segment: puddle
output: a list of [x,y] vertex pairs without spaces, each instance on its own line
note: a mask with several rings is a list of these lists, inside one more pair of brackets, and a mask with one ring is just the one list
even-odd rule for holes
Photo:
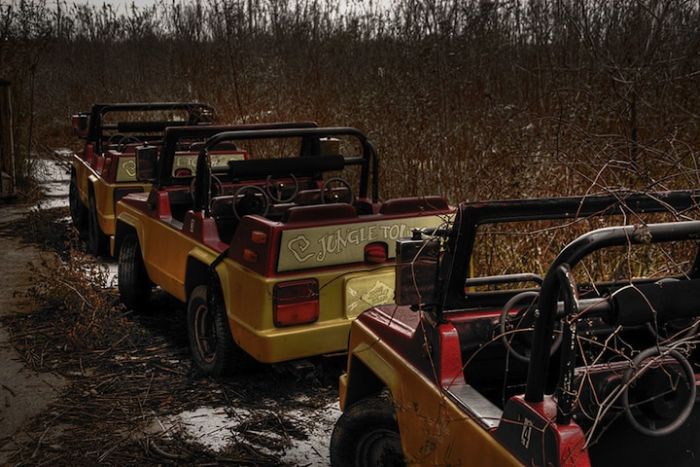
[[[183,437],[203,446],[215,453],[221,453],[233,444],[239,442],[252,444],[261,452],[277,457],[282,461],[294,465],[316,466],[320,467],[329,465],[329,445],[334,423],[341,413],[336,402],[331,402],[319,408],[297,408],[287,411],[278,406],[267,409],[253,409],[230,407],[203,407],[171,416],[154,419],[146,430],[148,434],[171,436],[177,433]],[[280,432],[263,428],[255,429],[255,422],[268,417],[274,418],[294,425],[294,433],[288,434],[284,427],[280,427]]]
[[233,429],[249,416],[250,412],[240,409],[235,411],[229,410],[228,414],[223,408],[202,407],[192,411],[186,411],[179,414],[162,419],[157,419],[147,428],[146,433],[171,435],[175,433],[182,433],[184,437],[200,444],[215,452],[221,452],[234,441]]
[[[41,209],[48,209],[60,207],[67,207],[69,203],[68,199],[70,175],[70,159],[72,152],[67,149],[57,149],[54,153],[57,159],[34,159],[32,162],[33,166],[32,170],[36,177],[37,181],[44,191],[45,197],[37,203],[36,208]],[[115,259],[104,258],[96,260],[100,265],[106,269],[106,288],[117,288],[117,275],[118,265]],[[70,222],[70,217],[68,216],[57,221],[66,221]]]
[[[37,203],[37,207],[41,209],[47,209],[68,206],[68,198],[70,175],[69,162],[67,157],[65,160],[47,159],[36,159],[32,161],[33,166],[32,170],[35,175],[37,181],[45,193],[45,197]],[[63,152],[61,152],[61,157],[65,157]]]
[[288,413],[290,416],[301,420],[305,419],[314,421],[308,428],[308,440],[296,440],[282,457],[282,460],[297,465],[308,465],[316,467],[326,466],[330,464],[329,451],[331,434],[335,423],[341,414],[338,404],[336,401],[328,404],[322,408],[314,411],[310,414],[306,411],[295,410]]
[[113,259],[101,258],[96,260],[100,267],[105,268],[106,276],[105,284],[105,288],[117,288],[118,284],[118,263]]

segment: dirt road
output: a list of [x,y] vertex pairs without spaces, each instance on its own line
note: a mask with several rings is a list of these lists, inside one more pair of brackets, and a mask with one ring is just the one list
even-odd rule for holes
[[[0,465],[7,463],[8,453],[16,447],[16,441],[26,441],[26,434],[21,430],[33,417],[39,414],[58,397],[67,382],[60,376],[49,372],[37,373],[26,366],[23,358],[11,344],[8,330],[0,324]],[[54,254],[25,243],[3,231],[9,224],[22,219],[28,211],[36,207],[31,205],[17,206],[0,206],[0,288],[0,318],[29,313],[33,310],[33,303],[22,295],[34,284],[28,267],[28,263],[41,261],[41,257]],[[38,204],[43,207],[50,203],[59,206],[65,203],[66,192],[65,182],[67,175],[62,165],[47,161],[42,161],[37,164],[38,181],[43,185],[46,195]]]
[[[98,464],[102,465],[219,464],[328,466],[328,445],[333,424],[340,414],[337,405],[337,379],[344,363],[343,358],[320,358],[264,367],[218,380],[206,378],[190,363],[183,307],[163,294],[157,295],[151,312],[137,316],[120,306],[113,284],[114,262],[95,259],[71,246],[66,204],[67,173],[59,166],[49,164],[45,184],[50,194],[38,212],[28,213],[28,208],[0,207],[0,253],[0,465],[53,465]],[[27,300],[20,294],[32,285],[43,282],[51,294],[77,295],[90,306],[70,307],[71,300],[48,298],[49,306]],[[26,264],[51,257],[61,259],[34,272]],[[86,277],[102,270],[100,285]]]
[[[26,441],[26,436],[21,429],[34,417],[47,408],[58,396],[66,384],[65,379],[52,373],[37,373],[26,367],[23,358],[10,343],[10,337],[7,329],[0,328],[0,465],[5,465],[8,453],[16,448],[15,439]],[[28,262],[39,261],[42,254],[49,254],[31,246],[21,244],[18,239],[3,235],[0,239],[0,252],[2,252],[2,267],[0,275],[0,318],[32,311],[31,303],[21,295],[32,285],[32,279],[27,267]],[[0,230],[5,220],[0,223]]]

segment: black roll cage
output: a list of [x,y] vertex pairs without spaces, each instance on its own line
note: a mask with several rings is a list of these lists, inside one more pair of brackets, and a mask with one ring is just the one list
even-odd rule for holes
[[284,122],[230,125],[211,125],[201,126],[169,127],[165,130],[162,149],[159,157],[158,164],[156,186],[161,187],[172,185],[181,185],[183,181],[176,181],[172,176],[172,169],[176,150],[179,142],[185,139],[198,139],[202,140],[223,132],[250,130],[283,129],[294,128],[315,128],[319,126],[314,122],[307,121],[301,122]]
[[[535,322],[533,344],[528,372],[525,400],[529,402],[541,402],[544,397],[548,369],[551,360],[550,355],[554,325],[557,315],[559,292],[561,286],[565,285],[560,268],[572,269],[584,258],[594,252],[606,248],[631,244],[647,244],[700,239],[700,221],[682,221],[668,223],[611,227],[600,229],[584,234],[567,245],[552,263],[544,279],[539,298],[539,314]],[[695,257],[691,278],[696,273],[700,264],[700,253]],[[605,306],[599,308],[605,311]]]
[[376,150],[365,134],[356,128],[348,127],[318,127],[316,128],[289,128],[267,129],[255,129],[236,131],[229,131],[216,134],[207,140],[199,155],[197,163],[197,175],[204,183],[198,184],[205,196],[198,194],[195,209],[201,209],[208,210],[209,178],[204,176],[204,171],[210,174],[211,170],[208,152],[211,148],[228,141],[302,137],[302,147],[300,157],[321,157],[319,147],[319,139],[323,137],[340,136],[351,136],[356,138],[362,146],[362,155],[358,157],[344,157],[344,166],[357,165],[361,166],[359,195],[360,198],[367,198],[370,174],[371,169],[372,195],[372,202],[377,202],[379,198],[378,188],[379,178],[379,165]]
[[[605,216],[620,214],[620,208],[624,207],[635,213],[658,213],[673,210],[680,212],[696,207],[700,207],[700,190],[643,193],[631,192],[623,192],[612,195],[593,195],[577,197],[503,200],[501,201],[462,203],[459,207],[454,224],[447,241],[447,250],[453,253],[447,256],[447,261],[442,262],[438,278],[435,311],[438,321],[442,319],[442,313],[446,310],[463,309],[465,305],[465,282],[470,276],[470,263],[478,227],[483,224],[578,218],[596,215]],[[694,269],[700,268],[700,259],[696,258]]]
[[[189,102],[158,102],[154,103],[107,103],[95,104],[91,107],[88,132],[86,140],[93,141],[98,145],[97,151],[102,152],[103,130],[119,130],[119,124],[104,124],[103,121],[105,115],[111,112],[125,112],[179,110],[187,111],[189,115],[188,122],[177,122],[173,121],[163,122],[150,122],[158,125],[158,130],[167,126],[190,125],[196,124],[203,120],[203,116],[209,117],[214,115],[215,109],[210,105],[205,103]],[[146,131],[154,131],[151,128]]]

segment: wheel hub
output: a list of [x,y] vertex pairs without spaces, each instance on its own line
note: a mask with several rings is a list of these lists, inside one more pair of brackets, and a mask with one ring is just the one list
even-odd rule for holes
[[197,307],[195,314],[195,325],[194,327],[197,349],[203,360],[210,364],[215,359],[216,353],[216,339],[215,322],[213,314],[207,305],[203,304]]
[[387,429],[375,429],[364,435],[357,445],[357,466],[368,466],[396,467],[405,465],[399,436],[395,431]]

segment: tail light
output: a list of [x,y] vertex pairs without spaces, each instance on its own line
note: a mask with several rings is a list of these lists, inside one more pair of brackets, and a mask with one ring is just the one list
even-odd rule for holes
[[101,169],[100,174],[104,176],[104,174],[109,174],[112,164],[112,158],[110,157],[106,157],[104,161],[103,165]]
[[92,164],[94,160],[94,148],[92,144],[88,144],[85,148],[84,153],[84,158],[88,163]]
[[267,233],[261,231],[255,230],[254,229],[251,233],[251,241],[256,244],[263,245],[267,243]]
[[314,279],[301,280],[278,283],[273,287],[273,315],[275,327],[283,327],[312,323],[318,320],[320,307],[319,304],[319,291],[318,282],[315,278]]
[[249,262],[253,263],[257,262],[258,258],[258,254],[252,250],[247,248],[243,250],[243,259]]
[[367,245],[364,250],[364,254],[365,262],[377,264],[386,262],[388,257],[387,246],[384,242],[375,242]]

